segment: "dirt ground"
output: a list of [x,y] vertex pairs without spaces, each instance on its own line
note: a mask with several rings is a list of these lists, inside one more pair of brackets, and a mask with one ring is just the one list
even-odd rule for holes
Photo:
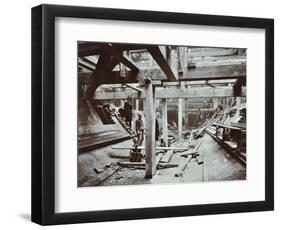
[[[144,179],[145,171],[144,169],[134,169],[116,166],[119,161],[129,161],[129,150],[120,150],[112,149],[112,146],[101,148],[78,155],[78,187],[117,185],[155,184],[160,183],[200,182],[216,181],[242,180],[246,179],[246,167],[244,166],[236,159],[223,150],[220,145],[207,134],[205,134],[201,139],[201,150],[202,158],[204,163],[199,165],[194,157],[190,162],[189,167],[184,170],[182,176],[176,177],[175,174],[178,170],[178,168],[169,168],[156,170],[156,173],[152,179]],[[175,152],[172,157],[170,163],[180,164],[180,162],[184,160],[180,152]],[[189,143],[185,139],[174,142],[172,146],[183,147],[187,147]],[[128,140],[113,146],[126,146],[131,147],[133,143],[132,140]]]

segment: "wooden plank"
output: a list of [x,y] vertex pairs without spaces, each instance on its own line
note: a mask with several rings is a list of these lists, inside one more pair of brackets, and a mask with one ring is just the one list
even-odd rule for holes
[[156,119],[155,112],[155,94],[153,86],[150,80],[146,85],[145,89],[146,93],[145,102],[145,148],[146,152],[145,156],[146,161],[145,178],[152,178],[156,171],[156,162],[155,141],[155,117]]
[[[118,164],[123,167],[142,167],[142,169],[145,169],[145,165],[147,165],[143,162],[119,162]],[[157,169],[167,168],[172,167],[176,167],[180,166],[178,164],[170,163],[161,163],[160,161],[157,165]]]
[[203,159],[201,154],[200,154],[196,156],[196,160],[198,164],[199,165],[203,164]]
[[199,165],[203,164],[203,159],[202,146],[198,149],[198,153],[200,154],[196,155],[196,160],[198,164]]
[[162,163],[166,163],[170,162],[174,152],[172,151],[174,150],[169,150],[166,152],[165,153],[162,157],[160,161]]
[[[174,88],[156,89],[155,93],[155,97],[158,99],[162,99],[183,98],[199,98],[222,97],[234,97],[234,93],[232,87],[219,87],[215,88],[197,87],[199,88],[180,89]],[[93,95],[93,99],[98,100],[111,100],[109,99],[121,100],[128,99],[129,96],[133,99],[145,99],[145,94],[143,91],[142,93],[127,91],[123,91],[125,92],[97,92]],[[241,97],[245,97],[246,95],[246,87],[242,87]]]
[[163,55],[158,46],[150,46],[147,48],[149,52],[154,59],[165,74],[168,80],[171,81],[176,81],[177,79],[177,78],[173,72],[171,68],[168,64]]
[[198,153],[198,150],[192,149],[190,150],[189,150],[185,153],[180,155],[183,157],[186,157],[190,155],[194,155]]
[[139,93],[144,92],[142,90],[136,87],[129,84],[125,84],[126,87],[133,89]]
[[[188,147],[177,147],[175,146],[167,147],[158,146],[154,148],[157,150],[188,150]],[[134,149],[145,150],[145,146],[130,147],[124,146],[113,146],[110,148],[115,149],[122,149],[126,150],[127,148],[127,150]]]
[[192,149],[188,150],[187,153],[181,154],[181,156],[187,157],[187,156],[196,154],[197,152],[198,154],[198,150],[201,144],[201,141],[199,141],[196,146]]
[[192,158],[192,156],[190,155],[187,157],[183,159],[185,160],[182,160],[174,176],[177,177],[179,177],[183,175],[183,171],[190,166],[189,165],[189,164]]
[[161,160],[163,156],[163,152],[159,153],[156,155],[156,167],[158,165]]

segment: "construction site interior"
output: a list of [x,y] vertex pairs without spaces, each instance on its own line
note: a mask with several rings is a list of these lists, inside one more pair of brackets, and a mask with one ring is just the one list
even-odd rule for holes
[[246,49],[240,48],[227,48],[157,45],[85,42],[78,42],[78,133],[77,137],[78,145],[78,168],[77,183],[78,187],[114,185],[126,185],[187,182],[233,181],[246,179],[246,110]]

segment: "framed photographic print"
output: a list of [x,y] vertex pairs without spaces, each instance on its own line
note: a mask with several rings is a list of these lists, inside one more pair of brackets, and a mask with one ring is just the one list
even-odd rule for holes
[[193,14],[55,5],[40,5],[32,9],[32,221],[44,225],[121,220],[260,211],[274,210],[274,21],[269,19]]

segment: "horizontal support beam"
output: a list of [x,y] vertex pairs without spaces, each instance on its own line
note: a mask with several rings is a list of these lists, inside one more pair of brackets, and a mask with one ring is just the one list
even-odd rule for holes
[[[210,109],[202,108],[198,109],[196,108],[192,109],[194,108],[186,108],[188,109],[183,109],[183,112],[187,113],[192,112],[214,112],[214,109]],[[177,109],[172,107],[175,107],[173,106],[170,108],[166,109],[169,111],[177,111]],[[170,106],[169,104],[168,108]]]
[[[223,97],[232,97],[234,96],[234,92],[232,87],[224,87],[210,88],[200,87],[198,88],[193,88],[185,89],[179,88],[175,89],[171,88],[163,89],[156,91],[156,98],[160,99],[163,98],[201,98],[206,97],[204,98]],[[247,96],[246,95],[246,89],[244,86],[241,93],[241,97]]]
[[129,84],[125,84],[126,87],[133,89],[140,93],[142,92],[142,90],[136,87]]
[[187,54],[187,57],[205,57],[222,56],[226,56],[233,55],[238,51],[235,49],[226,49],[224,50],[215,50],[211,51],[195,52],[191,52]]
[[[160,88],[156,88],[155,95],[157,99],[163,99],[168,98],[166,99],[179,98],[202,98],[225,97],[234,97],[234,92],[232,87],[224,87],[210,88],[200,87],[198,88],[191,88],[187,89],[175,88],[165,88],[167,89]],[[135,92],[128,91],[125,91],[121,92],[96,92],[94,95],[93,99],[98,100],[109,100],[120,99],[118,100],[131,98],[134,99],[145,99],[145,93],[143,92],[139,93],[134,91]],[[241,97],[245,97],[246,95],[246,88],[242,87]]]
[[[130,147],[122,146],[113,146],[110,148],[114,149],[118,149],[131,150],[136,149],[141,150],[145,150],[145,146]],[[159,146],[154,149],[159,150],[186,150],[186,152],[189,148],[190,147],[183,148],[185,147],[178,147],[174,146],[173,148],[173,146],[169,147],[163,147]]]
[[[232,79],[227,79],[203,80],[196,80],[194,81],[190,80],[189,82],[187,79],[185,84],[186,86],[193,85],[207,85],[208,83],[214,85],[227,85],[232,83],[233,84],[235,83],[237,79],[236,79],[230,78]],[[167,87],[174,86],[180,86],[181,79],[180,78],[178,82],[162,82],[162,85]]]
[[[246,68],[240,65],[234,65],[236,66],[227,67],[226,69],[222,68],[208,68],[207,70],[197,69],[193,71],[186,71],[179,77],[177,81],[188,81],[186,82],[198,81],[198,82],[207,80],[211,83],[214,83],[210,81],[217,81],[238,79],[246,77]],[[120,77],[120,71],[113,71],[100,80],[100,84],[107,84],[128,83],[138,83],[149,76],[153,80],[160,80],[163,82],[167,82],[169,81],[166,77],[164,73],[159,69],[152,69],[144,70],[140,69],[137,73],[133,71],[126,71],[126,77]],[[86,73],[81,73],[79,76],[82,81]],[[96,73],[92,74],[91,78],[97,78]]]

